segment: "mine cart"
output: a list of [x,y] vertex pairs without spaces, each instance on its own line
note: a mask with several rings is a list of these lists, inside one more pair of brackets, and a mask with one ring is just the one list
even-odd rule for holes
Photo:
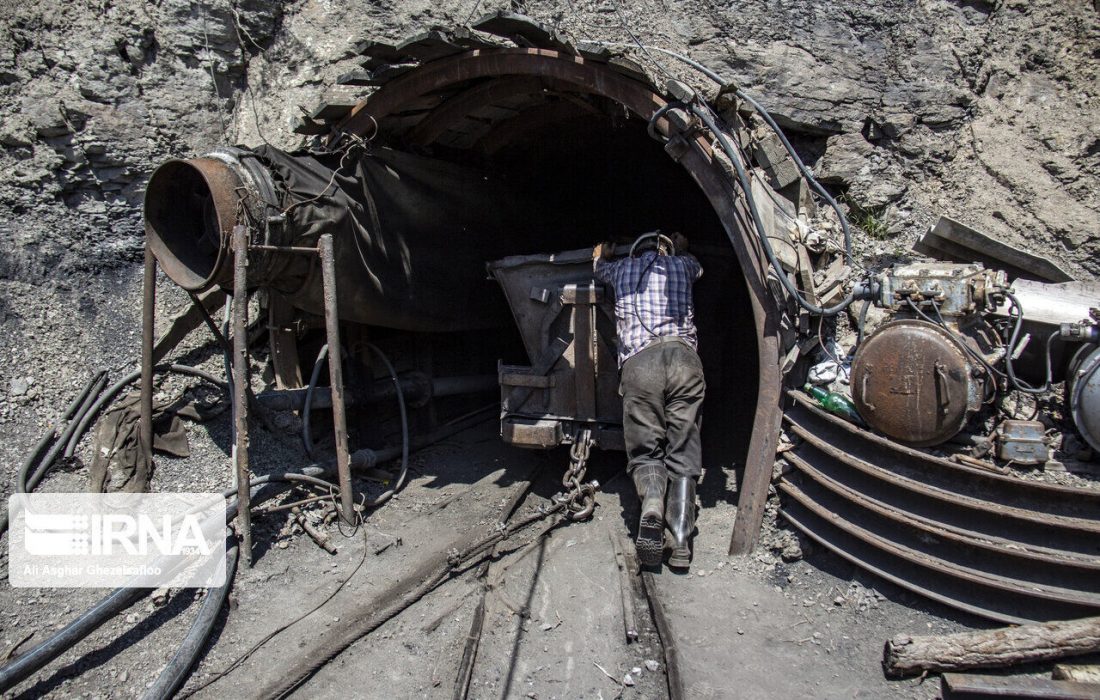
[[622,402],[618,389],[614,301],[594,275],[591,248],[557,254],[512,256],[488,264],[489,273],[500,283],[513,314],[531,365],[526,366],[499,364],[498,371],[502,404],[501,434],[506,443],[522,447],[545,449],[568,443],[586,442],[604,449],[623,449]]

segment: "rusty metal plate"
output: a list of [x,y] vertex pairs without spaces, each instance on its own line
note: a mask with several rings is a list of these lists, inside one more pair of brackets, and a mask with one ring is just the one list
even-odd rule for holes
[[887,323],[866,340],[857,353],[852,365],[852,394],[858,411],[867,423],[888,436],[911,445],[922,446],[942,443],[962,429],[974,408],[979,389],[968,359],[958,341],[937,325],[919,320],[905,319]]
[[785,416],[786,427],[796,446],[783,455],[791,468],[776,485],[782,495],[781,514],[798,530],[839,556],[902,587],[952,607],[1005,623],[1072,618],[1098,614],[1100,599],[1100,489],[1060,486],[999,474],[942,459],[899,444],[826,413],[800,392],[789,392],[793,404]]

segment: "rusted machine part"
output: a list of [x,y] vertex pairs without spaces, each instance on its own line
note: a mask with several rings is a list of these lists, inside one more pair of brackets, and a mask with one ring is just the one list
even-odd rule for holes
[[785,416],[788,432],[801,443],[783,456],[793,468],[777,485],[783,495],[782,514],[791,524],[834,553],[904,588],[953,607],[1001,622],[1062,619],[1094,614],[1100,609],[1100,490],[1049,485],[961,465],[900,445],[825,413],[796,391],[789,394],[795,403]]
[[1023,420],[1005,420],[997,428],[995,435],[998,446],[997,457],[1003,461],[1026,465],[1035,465],[1045,463],[1049,458],[1049,441],[1045,434],[1046,427],[1041,421]]
[[851,383],[853,399],[860,415],[870,426],[895,439],[915,447],[942,443],[960,431],[973,413],[980,409],[986,391],[979,367],[972,361],[956,336],[936,324],[916,319],[901,319],[884,324],[861,344],[852,365]]
[[[145,227],[149,245],[165,273],[177,284],[189,292],[202,292],[215,286],[229,287],[233,282],[231,239],[233,227],[249,219],[262,222],[265,234],[263,243],[270,245],[285,245],[282,226],[270,225],[269,219],[280,214],[274,206],[275,192],[269,173],[252,159],[240,160],[240,149],[220,149],[199,158],[167,161],[155,170],[147,186],[144,204]],[[258,277],[274,277],[288,260],[285,256],[256,256],[250,271],[250,282],[254,285]]]
[[340,349],[340,336],[336,289],[337,285],[332,234],[327,233],[320,236],[318,250],[320,256],[325,304],[325,322],[328,347],[333,349],[330,355],[329,368],[338,476],[341,498],[341,515],[346,524],[353,524],[355,517],[350,468],[343,374]]
[[248,300],[247,288],[248,240],[246,227],[238,225],[233,228],[232,243],[234,258],[234,280],[231,312],[233,324],[233,381],[235,442],[234,449],[235,474],[238,498],[238,522],[245,561],[248,566],[252,564],[250,496],[250,474],[248,448],[248,390],[250,379],[247,332]]
[[147,242],[144,253],[142,325],[140,394],[139,417],[139,437],[141,445],[149,464],[152,464],[153,446],[152,406],[153,400],[154,350],[156,283],[157,262]]
[[[231,267],[228,263],[229,232],[237,222],[250,227],[249,288],[266,287],[282,295],[293,306],[319,316],[324,314],[324,298],[312,253],[322,232],[333,233],[342,320],[412,331],[448,331],[495,327],[503,320],[481,292],[480,262],[507,249],[507,232],[517,226],[518,199],[506,192],[507,183],[466,166],[387,149],[331,156],[309,152],[286,153],[265,145],[254,150],[222,149],[197,159],[166,161],[151,177],[145,196],[146,231],[153,251],[168,276],[186,290],[196,292],[231,283]],[[465,244],[442,256],[438,243],[460,236]]]
[[1093,345],[1086,345],[1081,348],[1070,363],[1066,392],[1071,413],[1077,429],[1094,451],[1100,452],[1100,347]]

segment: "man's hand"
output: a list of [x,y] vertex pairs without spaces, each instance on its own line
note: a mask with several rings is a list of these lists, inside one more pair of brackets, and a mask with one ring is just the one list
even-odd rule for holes
[[612,257],[614,249],[614,244],[611,242],[600,242],[593,250],[593,260],[606,260]]
[[689,247],[689,241],[681,232],[673,232],[670,237],[676,250],[677,254],[683,253],[687,251]]

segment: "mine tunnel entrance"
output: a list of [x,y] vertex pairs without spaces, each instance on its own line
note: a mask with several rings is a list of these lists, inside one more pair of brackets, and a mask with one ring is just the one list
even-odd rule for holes
[[[744,273],[753,263],[738,259],[730,239],[742,225],[699,136],[679,137],[677,158],[671,158],[662,134],[674,132],[660,111],[665,101],[651,84],[616,72],[606,65],[522,50],[505,50],[491,57],[469,54],[428,64],[376,90],[343,124],[325,148],[288,153],[272,148],[222,149],[203,158],[166,163],[150,180],[145,207],[151,249],[169,276],[191,292],[233,285],[230,232],[243,221],[249,228],[247,286],[268,289],[272,296],[273,361],[285,356],[277,342],[297,344],[294,371],[276,367],[280,387],[294,388],[311,375],[325,379],[314,363],[325,335],[324,314],[338,314],[345,328],[340,343],[351,362],[351,393],[385,379],[368,345],[375,342],[397,359],[398,370],[448,378],[497,375],[498,363],[536,365],[537,353],[512,316],[516,304],[486,272],[486,264],[515,256],[573,253],[573,272],[592,284],[584,256],[600,241],[628,244],[643,232],[683,232],[706,271],[695,287],[696,322],[707,387],[703,433],[705,466],[746,464],[760,389],[758,326]],[[333,237],[336,310],[325,296],[313,253],[325,235]],[[470,403],[428,390],[437,400],[429,404],[427,425]],[[615,341],[613,328],[592,346],[608,368],[606,345]],[[597,377],[606,406],[619,401]],[[606,413],[573,419],[608,425]],[[568,442],[567,438],[514,444],[548,446]],[[378,423],[373,407],[360,426]],[[560,359],[573,364],[578,343]]]
[[[614,102],[592,97],[581,103],[542,93],[526,98],[532,103],[514,107],[514,113],[500,120],[483,119],[472,133],[447,132],[451,145],[433,144],[423,149],[433,157],[494,174],[510,185],[507,195],[522,204],[514,211],[502,203],[501,210],[519,218],[509,222],[508,255],[549,253],[590,248],[604,240],[630,244],[640,233],[659,229],[666,232],[678,231],[687,236],[706,273],[695,286],[696,321],[707,386],[703,428],[705,466],[744,464],[756,403],[758,376],[757,339],[747,288],[729,239],[713,207],[688,172],[665,153],[661,143],[648,136],[645,121],[630,115]],[[466,371],[495,371],[496,362],[529,364],[513,322],[504,333],[478,333],[480,340],[465,339],[460,345],[467,351],[477,348]],[[489,283],[494,301],[502,306],[506,303],[494,281]]]

